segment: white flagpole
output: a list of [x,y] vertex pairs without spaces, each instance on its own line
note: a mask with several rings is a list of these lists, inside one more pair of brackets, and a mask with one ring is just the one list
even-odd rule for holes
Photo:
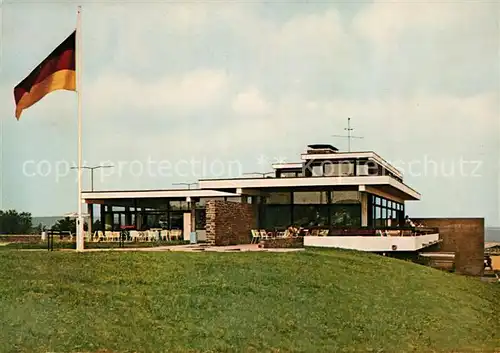
[[78,6],[77,17],[76,42],[76,71],[77,85],[78,127],[78,205],[77,232],[76,241],[77,239],[76,250],[79,251],[84,251],[84,233],[83,229],[84,222],[82,214],[82,109],[81,86],[82,60],[81,49],[82,49],[81,36],[81,5]]

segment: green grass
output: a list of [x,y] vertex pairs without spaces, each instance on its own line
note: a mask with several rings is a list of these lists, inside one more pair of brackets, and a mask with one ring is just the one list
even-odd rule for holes
[[500,286],[435,270],[403,261],[355,252],[307,250],[299,253],[235,253],[121,252],[85,253],[1,251],[0,257],[0,352],[93,352],[104,349],[115,352],[432,352],[489,352],[500,346],[499,328]]
[[[20,242],[6,243],[0,243],[0,250],[27,250],[42,249],[47,250],[47,241],[42,242],[28,242],[24,243]],[[189,244],[189,241],[177,241],[136,242],[125,242],[123,245],[124,248],[142,248],[164,246],[168,246],[185,244]],[[95,249],[118,248],[120,247],[119,242],[85,242],[84,248],[89,249]],[[54,251],[61,249],[76,249],[76,243],[74,242],[54,240],[54,245],[53,247]]]

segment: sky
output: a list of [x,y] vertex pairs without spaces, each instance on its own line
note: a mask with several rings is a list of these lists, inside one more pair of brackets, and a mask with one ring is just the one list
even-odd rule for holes
[[[344,134],[348,116],[359,139],[351,140],[352,150],[373,150],[403,171],[405,183],[423,194],[421,200],[406,203],[410,217],[485,217],[486,224],[500,226],[500,50],[500,2],[441,1],[307,2],[206,1],[194,2],[142,2],[82,1],[82,91],[83,161],[86,166],[114,165],[94,172],[94,190],[154,189],[180,187],[174,183],[193,182],[201,178],[234,177],[251,172],[269,172],[271,162],[297,162],[309,143],[329,143],[345,151],[348,140],[331,136]],[[76,27],[76,2],[4,1],[1,5],[0,67],[1,209],[13,208],[30,212],[36,216],[53,216],[77,210],[77,172],[72,168],[77,162],[77,94],[67,91],[55,91],[25,111],[18,122],[14,116],[13,88]],[[90,189],[88,170],[83,173],[83,189]]]

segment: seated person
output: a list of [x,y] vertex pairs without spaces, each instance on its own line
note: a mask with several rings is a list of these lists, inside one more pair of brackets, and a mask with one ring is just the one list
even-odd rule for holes
[[414,227],[414,228],[418,226],[410,219],[409,218],[407,214],[405,217],[405,223],[407,226]]
[[487,255],[485,256],[484,265],[484,269],[489,268],[492,270],[493,270],[492,265],[492,261],[491,256]]

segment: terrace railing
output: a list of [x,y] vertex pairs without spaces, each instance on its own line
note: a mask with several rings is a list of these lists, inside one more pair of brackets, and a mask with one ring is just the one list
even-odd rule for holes
[[[310,235],[317,236],[321,236],[325,234],[324,230],[328,230],[327,236],[419,236],[429,234],[435,234],[439,233],[439,229],[434,227],[411,227],[408,226],[404,227],[358,227],[354,228],[348,227],[314,227],[300,228],[298,236],[305,236]],[[285,229],[274,229],[272,230],[265,230],[271,234],[278,234]]]

